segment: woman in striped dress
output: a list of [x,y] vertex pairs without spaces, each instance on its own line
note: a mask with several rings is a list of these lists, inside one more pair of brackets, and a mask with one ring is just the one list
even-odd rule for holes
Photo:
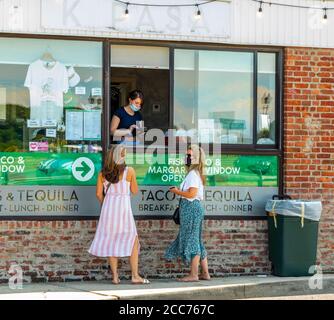
[[130,195],[139,192],[134,169],[126,166],[125,162],[126,150],[121,144],[113,147],[108,153],[103,169],[98,178],[96,193],[98,199],[102,205],[100,217],[94,239],[88,251],[92,255],[100,257],[108,257],[113,277],[112,284],[120,284],[118,273],[118,257],[129,257],[133,284],[148,284],[149,281],[139,276],[138,269],[138,258],[140,247],[135,223],[131,208]]

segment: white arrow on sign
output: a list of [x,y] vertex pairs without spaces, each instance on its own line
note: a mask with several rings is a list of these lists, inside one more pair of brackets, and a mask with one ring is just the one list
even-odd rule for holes
[[85,157],[81,157],[74,161],[74,162],[72,166],[72,173],[75,179],[81,182],[85,182],[90,180],[94,175],[95,171],[95,167],[94,164],[91,159]]

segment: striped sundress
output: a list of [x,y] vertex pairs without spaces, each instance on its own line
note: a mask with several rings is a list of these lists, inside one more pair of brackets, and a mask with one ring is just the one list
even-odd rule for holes
[[108,181],[104,180],[104,188],[106,195],[102,207],[99,221],[94,239],[88,251],[92,255],[100,257],[127,257],[131,256],[134,243],[137,236],[137,231],[132,211],[130,199],[130,182],[126,181],[128,169],[126,168],[123,174],[122,180],[115,184],[111,184],[107,192]]

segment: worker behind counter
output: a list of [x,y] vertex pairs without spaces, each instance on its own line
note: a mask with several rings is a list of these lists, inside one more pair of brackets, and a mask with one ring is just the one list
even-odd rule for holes
[[143,131],[143,118],[140,112],[141,108],[143,107],[144,97],[143,93],[139,90],[135,90],[130,92],[128,96],[128,100],[129,104],[116,110],[112,118],[111,125],[111,134],[113,137],[113,143],[132,142],[134,141],[134,137],[141,131]]

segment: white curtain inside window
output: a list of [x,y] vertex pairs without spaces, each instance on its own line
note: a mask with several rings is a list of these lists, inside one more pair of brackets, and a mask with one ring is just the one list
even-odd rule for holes
[[140,46],[116,45],[111,45],[111,67],[135,68],[158,69],[169,69],[169,49],[162,47]]

